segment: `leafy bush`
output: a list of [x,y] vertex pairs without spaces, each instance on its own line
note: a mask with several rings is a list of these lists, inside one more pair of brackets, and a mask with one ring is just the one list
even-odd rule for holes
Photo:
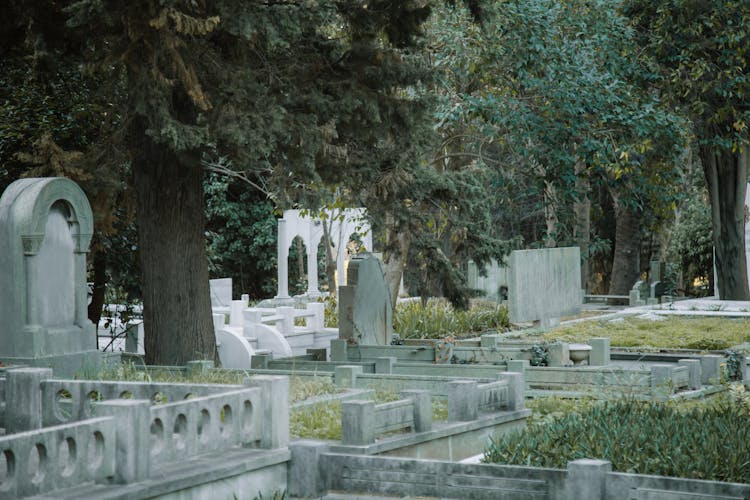
[[466,311],[455,310],[450,304],[443,300],[431,299],[425,305],[416,301],[397,304],[393,320],[395,332],[399,333],[402,338],[443,338],[450,335],[457,336],[472,334],[490,330],[501,331],[508,329],[509,325],[508,311],[506,306],[488,302],[478,304]]
[[734,482],[750,482],[750,427],[746,424],[750,416],[750,407],[743,398],[744,391],[734,390],[732,396],[720,398],[714,403],[701,406],[690,405],[686,410],[672,404],[623,400],[595,405],[581,413],[573,412],[559,418],[533,423],[523,431],[493,439],[484,456],[484,462],[564,468],[568,461],[584,458],[608,459],[616,471]]

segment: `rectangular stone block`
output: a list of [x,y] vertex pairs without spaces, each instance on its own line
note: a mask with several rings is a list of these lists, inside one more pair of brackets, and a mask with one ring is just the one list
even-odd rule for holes
[[571,499],[591,500],[598,499],[604,499],[606,491],[606,475],[612,471],[612,463],[606,460],[580,459],[569,462],[567,468],[568,473],[566,484],[566,498]]
[[362,366],[356,365],[343,365],[335,367],[334,376],[335,386],[349,388],[355,388],[356,386],[357,375],[362,374],[363,370]]
[[151,439],[150,429],[151,421],[150,408],[151,404],[150,400],[115,399],[94,404],[97,416],[110,416],[116,418],[115,433],[116,446],[115,459],[117,466],[115,471],[114,482],[122,485],[147,479],[150,473]]
[[589,340],[592,348],[589,357],[589,366],[607,366],[610,362],[610,355],[611,351],[610,346],[610,338],[593,338]]
[[251,369],[267,369],[270,361],[272,357],[270,353],[264,353],[260,354],[253,354],[251,357],[251,361],[250,365]]
[[500,343],[501,339],[500,335],[496,334],[485,334],[480,337],[480,347],[487,348],[493,348],[497,347]]
[[425,432],[431,430],[432,426],[432,407],[431,392],[428,390],[405,390],[400,392],[400,397],[412,399],[414,407],[414,432]]
[[392,374],[394,366],[397,360],[397,357],[379,357],[375,359],[375,373],[380,374]]
[[705,355],[700,357],[701,367],[701,382],[705,385],[713,385],[719,383],[720,379],[720,367],[723,357],[719,355]]
[[325,491],[325,481],[320,469],[320,455],[328,451],[329,447],[325,442],[306,440],[296,440],[290,444],[291,459],[289,463],[287,489],[289,495],[302,497],[319,496]]
[[688,369],[688,387],[693,390],[701,389],[702,380],[701,382],[701,364],[700,360],[692,359],[682,359],[678,361],[678,366],[686,366]]
[[5,397],[5,434],[9,434],[41,428],[43,417],[42,384],[44,380],[51,379],[53,375],[52,369],[46,368],[18,368],[6,370]]
[[289,376],[255,375],[245,380],[245,386],[252,387],[260,387],[262,391],[263,406],[260,410],[262,414],[262,424],[264,429],[261,438],[261,447],[267,449],[283,448],[289,445]]
[[561,342],[556,342],[548,346],[549,356],[549,366],[554,367],[560,367],[569,366],[572,364],[569,356],[569,347],[567,343]]
[[512,411],[520,410],[525,408],[525,377],[523,373],[512,372],[498,372],[498,379],[507,381],[508,387],[508,399],[505,410]]
[[331,339],[330,355],[331,361],[336,362],[344,362],[348,360],[347,355],[347,341],[343,339]]
[[507,371],[510,372],[520,373],[524,373],[526,369],[530,366],[529,360],[507,360]]
[[673,391],[673,383],[674,365],[651,365],[651,387],[653,396],[658,400],[666,400]]
[[367,445],[373,443],[375,439],[375,403],[372,401],[367,401],[356,400],[342,402],[342,443],[346,445]]
[[448,421],[452,422],[459,421],[468,421],[477,419],[479,399],[476,380],[460,380],[447,383],[446,386],[448,398]]

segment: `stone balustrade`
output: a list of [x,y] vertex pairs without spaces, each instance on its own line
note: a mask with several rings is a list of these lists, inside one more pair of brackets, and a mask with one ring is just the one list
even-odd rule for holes
[[108,417],[91,419],[37,430],[21,432],[0,437],[0,499],[10,499],[42,494],[56,489],[72,487],[87,483],[104,483],[115,474],[115,420]]
[[357,400],[353,401],[343,401],[342,406],[342,443],[346,445],[367,445],[373,443],[376,437],[384,433],[408,429],[417,432],[429,431],[432,427],[431,395],[429,391],[417,390],[401,391],[402,399],[391,402],[376,404],[372,401]]

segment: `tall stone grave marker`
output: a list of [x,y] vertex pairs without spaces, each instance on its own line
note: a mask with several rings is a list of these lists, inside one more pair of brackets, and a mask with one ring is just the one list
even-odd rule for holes
[[513,251],[509,259],[509,311],[511,322],[540,321],[542,327],[553,326],[559,322],[561,316],[572,315],[580,312],[583,299],[582,295],[580,271],[580,249],[576,247],[555,248]]
[[69,376],[83,368],[97,368],[101,362],[100,352],[96,350],[95,327],[87,318],[86,256],[92,235],[93,223],[91,208],[83,192],[77,184],[65,178],[31,178],[16,181],[9,186],[0,198],[0,358],[4,363],[52,367],[58,375]]
[[362,253],[356,255],[350,260],[347,273],[347,285],[339,287],[339,338],[359,344],[372,345],[390,345],[392,337],[392,312],[390,292],[385,281],[381,262],[370,253]]

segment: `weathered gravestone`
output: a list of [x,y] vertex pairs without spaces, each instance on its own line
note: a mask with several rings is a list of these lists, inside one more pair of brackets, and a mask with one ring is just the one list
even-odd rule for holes
[[373,345],[390,345],[392,338],[392,310],[390,292],[384,278],[383,270],[380,261],[369,253],[363,253],[353,256],[349,263],[347,274],[347,285],[339,287],[339,338],[360,344]]
[[513,251],[509,258],[509,315],[512,322],[540,321],[542,327],[553,326],[559,322],[561,316],[574,315],[581,311],[583,299],[580,272],[580,251],[578,247],[542,249]]
[[0,198],[0,358],[4,363],[52,367],[57,375],[69,376],[82,369],[97,369],[102,359],[96,348],[95,326],[87,318],[86,256],[92,233],[92,215],[90,206],[83,192],[76,183],[64,178],[31,178],[16,181],[9,186]]

